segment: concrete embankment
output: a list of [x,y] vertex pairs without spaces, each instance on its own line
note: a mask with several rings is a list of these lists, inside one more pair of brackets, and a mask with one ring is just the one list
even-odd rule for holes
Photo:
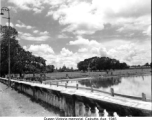
[[32,98],[26,96],[26,95],[14,90],[6,85],[0,82],[0,120],[2,116],[3,117],[41,117],[45,116],[48,117],[53,116],[51,117],[56,117],[60,116],[60,111],[55,111],[51,106],[48,110],[45,104],[41,104],[41,102],[37,102],[32,100]]
[[[14,88],[31,96],[36,100],[40,100],[45,102],[57,108],[61,111],[63,112],[64,116],[98,116],[108,116],[106,115],[113,116],[118,116],[116,115],[123,116],[151,116],[151,102],[147,102],[128,98],[124,98],[119,96],[116,97],[112,96],[102,93],[93,92],[86,90],[78,90],[69,88],[61,87],[53,85],[49,85],[34,83],[27,82],[23,81],[11,80],[11,84]],[[0,77],[0,81],[5,84],[8,84],[8,80]]]

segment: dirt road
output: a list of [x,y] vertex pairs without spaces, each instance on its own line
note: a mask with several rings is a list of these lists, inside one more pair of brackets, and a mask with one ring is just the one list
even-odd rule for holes
[[0,116],[4,116],[3,117],[7,116],[18,117],[18,116],[23,117],[27,117],[25,116],[31,117],[36,116],[34,117],[42,116],[40,117],[51,116],[49,117],[59,116],[59,114],[55,113],[56,112],[46,110],[45,108],[40,105],[36,103],[31,101],[30,98],[22,94],[17,92],[18,91],[13,90],[10,88],[9,88],[5,85],[1,83],[0,84]]

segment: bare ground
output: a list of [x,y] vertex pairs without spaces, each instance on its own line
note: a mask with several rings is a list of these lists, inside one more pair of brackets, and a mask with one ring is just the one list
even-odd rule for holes
[[35,103],[37,102],[32,102],[30,98],[22,94],[21,94],[9,87],[9,88],[5,85],[1,83],[0,84],[0,116],[4,116],[2,117],[8,116],[15,117],[13,116],[18,117],[18,116],[21,117],[27,117],[25,116],[32,117],[39,117],[39,116],[43,117],[50,116],[50,117],[55,116],[59,116],[59,114],[55,113],[56,112],[46,110],[46,109],[39,104]]

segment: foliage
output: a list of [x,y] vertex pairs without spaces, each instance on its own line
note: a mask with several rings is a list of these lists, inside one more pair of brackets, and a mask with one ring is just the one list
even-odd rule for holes
[[54,72],[55,67],[53,66],[55,65],[47,65],[46,67],[46,71],[47,73]]
[[74,72],[74,71],[73,67],[69,68],[64,65],[61,69],[61,67],[56,71],[61,72]]
[[145,66],[150,66],[150,64],[149,63],[145,63],[144,67]]
[[130,67],[125,63],[120,63],[118,60],[109,58],[107,57],[100,57],[102,58],[97,57],[93,57],[91,58],[83,60],[85,61],[80,61],[77,65],[78,69],[83,71],[87,71],[89,69],[94,71],[99,70],[99,71],[102,70],[119,69],[125,69]]
[[7,26],[0,26],[1,30],[0,33],[2,37],[1,42],[1,71],[0,71],[2,75],[4,75],[8,73],[8,51],[9,39],[10,41],[10,51],[11,69],[11,73],[17,73],[21,75],[24,73],[34,73],[41,72],[45,71],[45,60],[43,58],[32,55],[32,53],[28,51],[25,51],[20,45],[16,39],[18,33],[15,28],[10,27],[9,30]]

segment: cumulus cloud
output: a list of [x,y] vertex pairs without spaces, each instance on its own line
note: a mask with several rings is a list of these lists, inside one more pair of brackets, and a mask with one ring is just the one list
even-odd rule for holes
[[[108,53],[110,56],[119,60],[122,62],[125,62],[130,65],[142,65],[146,63],[146,62],[150,62],[151,61],[150,48],[151,50],[150,46],[146,45],[147,43],[142,46],[140,44],[140,46],[134,43],[128,42],[130,43],[127,43],[123,45],[121,45],[117,47],[113,48],[108,51]],[[147,48],[144,47],[147,46]]]
[[109,23],[113,25],[121,25],[122,29],[132,29],[146,31],[147,28],[146,28],[150,21],[151,17],[151,0],[120,0],[67,0],[8,0],[9,2],[14,4],[17,7],[24,10],[34,11],[35,13],[39,13],[44,9],[46,5],[50,6],[50,10],[48,12],[46,16],[50,16],[49,15],[53,16],[54,20],[58,20],[61,25],[68,25],[61,31],[66,32],[72,32],[77,35],[89,34],[93,34],[97,31],[103,30],[104,28],[104,24]]
[[33,35],[29,33],[25,33],[19,32],[20,36],[21,39],[31,41],[45,41],[49,39],[51,37],[47,35],[33,36]]
[[29,26],[26,26],[27,29],[32,29],[34,27],[27,25]]
[[80,48],[78,51],[78,52],[83,53],[87,52],[88,51],[87,48]]
[[48,35],[50,33],[47,31],[41,32],[38,30],[34,30],[33,33],[37,34],[37,33],[41,35]]
[[[151,55],[150,57],[151,50],[149,45],[151,40],[147,40],[151,34],[151,0],[89,0],[29,0],[7,0],[12,3],[22,10],[33,11],[38,14],[43,10],[46,3],[48,7],[50,7],[45,19],[50,17],[59,22],[59,28],[61,28],[60,35],[54,35],[58,38],[69,38],[66,33],[75,34],[75,36],[79,36],[74,40],[73,39],[67,44],[78,48],[76,52],[74,52],[70,49],[62,47],[58,54],[53,53],[47,54],[48,53],[39,49],[45,49],[44,47],[48,48],[52,46],[48,46],[44,45],[35,47],[39,52],[33,50],[32,47],[34,48],[34,45],[29,47],[23,47],[28,49],[34,53],[43,57],[47,60],[47,64],[54,64],[58,67],[62,67],[64,64],[68,66],[76,66],[77,62],[78,62],[87,58],[97,56],[106,56],[117,59],[123,62],[124,61],[130,64],[143,64],[143,63],[151,60]],[[21,37],[25,40],[34,41],[47,41],[50,37],[48,31],[41,32],[40,30],[33,29],[34,36],[28,33],[20,33]],[[16,23],[16,27],[31,29],[32,26],[25,25],[19,21],[17,25]],[[116,36],[120,36],[122,35],[121,39],[116,41]],[[136,43],[139,38],[141,43]],[[110,27],[105,26],[109,23]],[[96,35],[97,39],[92,35]],[[145,37],[143,40],[143,36]],[[124,39],[128,37],[128,39]]]
[[66,36],[68,35],[61,33],[63,34],[59,34],[57,37],[61,39],[64,38],[69,38],[69,36]]
[[44,8],[45,7],[42,7],[38,8],[33,8],[33,10],[35,13],[36,14],[41,13]]
[[35,28],[29,25],[26,25],[20,21],[18,19],[18,24],[14,25],[17,26],[15,27],[22,28],[30,29]]
[[[135,64],[143,64],[151,61],[151,57],[150,52],[151,46],[149,45],[149,41],[141,43],[136,42],[136,43],[127,41],[117,40],[112,42],[104,43],[105,44],[100,43],[95,40],[90,40],[78,37],[80,38],[74,41],[70,41],[69,44],[70,45],[74,45],[79,47],[78,51],[77,53],[81,56],[80,60],[81,58],[85,59],[87,58],[96,56],[101,57],[107,57],[114,58],[121,61],[121,62],[125,62],[130,65]],[[142,59],[139,58],[142,57]]]
[[38,30],[34,30],[33,33],[38,33],[39,31]]
[[73,52],[66,48],[62,48],[60,52],[61,53],[55,54],[51,46],[44,44],[40,44],[42,45],[30,45],[29,47],[25,46],[24,45],[24,49],[29,51],[33,53],[35,55],[40,56],[47,60],[46,63],[48,64],[52,64],[56,66],[58,68],[63,66],[64,65],[65,65],[70,68],[70,67],[77,68],[77,63],[82,60],[83,60],[89,57],[94,57],[90,55],[92,54],[88,54],[84,53],[82,54],[77,52],[73,53]]
[[12,6],[8,6],[8,9],[9,7],[10,11],[14,11],[12,12],[17,13],[17,8]]
[[60,6],[60,7],[57,11],[49,12],[49,14],[52,14],[54,19],[59,21],[60,24],[63,25],[69,24],[70,25],[63,30],[64,31],[68,31],[68,32],[72,31],[76,34],[91,34],[98,30],[100,30],[104,28],[102,20],[97,17],[99,16],[95,16],[91,13],[90,4],[89,4],[85,2],[73,2],[68,6],[64,5],[64,4]]
[[151,26],[152,25],[148,26],[147,30],[143,31],[143,33],[149,36],[151,36]]
[[93,40],[89,41],[89,40],[84,38],[80,36],[77,37],[78,39],[74,41],[70,41],[69,44],[70,45],[79,45],[90,46],[99,47],[100,46],[100,42],[99,44],[96,40]]
[[24,25],[16,24],[16,27],[20,27],[21,28],[26,26]]
[[43,31],[45,32],[40,32],[40,35],[46,35],[50,33],[47,31]]
[[31,29],[35,31],[32,32],[36,34],[38,33],[38,35],[33,35],[30,33],[24,33],[20,31],[19,30],[20,37],[21,39],[31,41],[45,41],[49,39],[50,38],[49,33],[48,31],[41,32],[41,31],[34,29],[36,28],[29,25],[26,25],[19,20],[17,22],[19,23],[15,25],[16,27],[21,28],[26,28],[27,30]]
[[[10,26],[13,27],[14,27],[14,25],[11,21],[10,23]],[[8,22],[6,24],[8,27]]]
[[76,68],[77,64],[78,60],[79,61],[77,57],[77,53],[74,53],[66,48],[62,48],[59,54],[55,54],[55,53],[52,47],[46,44],[43,44],[39,45],[30,45],[29,47],[25,46],[23,47],[24,49],[29,51],[33,53],[34,55],[43,57],[43,58],[47,60],[46,63],[47,64],[52,64],[59,68],[59,67],[63,67],[61,66],[66,65],[68,67],[72,67]]
[[[59,20],[60,25],[68,25],[67,27],[62,30],[65,31],[72,32],[75,34],[80,34],[78,35],[87,34],[92,34],[99,30],[105,29],[104,28],[104,24],[109,23],[113,25],[120,24],[126,28],[124,29],[130,29],[134,28],[137,29],[139,28],[144,30],[145,28],[145,23],[147,23],[147,19],[145,19],[146,16],[149,20],[151,17],[151,11],[150,13],[151,8],[150,4],[151,2],[150,0],[144,1],[146,0],[139,0],[141,1],[135,0],[114,0],[116,1],[110,0],[93,0],[89,2],[87,1],[74,1],[76,0],[70,1],[71,0],[67,1],[66,0],[63,2],[67,4],[65,4],[57,2],[57,7],[54,11],[54,8],[50,8],[50,10],[47,15],[52,15],[55,20]],[[133,27],[129,24],[131,23],[135,23]]]
[[[95,40],[90,40],[83,38],[79,36],[77,39],[78,40],[72,41],[71,42],[70,40],[69,45],[72,45],[79,46],[78,53],[82,55],[83,54],[87,54],[84,56],[88,57],[99,56],[101,57],[102,56],[108,56],[106,49],[104,46],[101,46],[103,45]],[[89,56],[86,56],[87,55]]]
[[[46,63],[55,65],[57,68],[61,67],[65,64],[68,68],[69,67],[77,68],[77,63],[85,59],[96,56],[101,57],[107,57],[114,58],[120,61],[121,62],[125,62],[130,65],[138,65],[138,64],[142,65],[146,63],[151,61],[151,54],[150,49],[151,51],[151,46],[147,44],[149,44],[149,42],[145,42],[144,44],[138,43],[138,47],[137,44],[130,42],[116,42],[119,43],[116,47],[115,45],[108,47],[106,44],[104,48],[101,44],[102,43],[96,42],[100,45],[95,46],[91,45],[91,40],[85,40],[89,41],[85,43],[85,45],[79,43],[79,49],[75,52],[72,51],[67,48],[63,47],[59,53],[55,53],[52,47],[46,44],[36,45],[32,45],[28,47],[24,46],[24,49],[28,50],[34,54],[35,55],[40,56],[47,60]],[[72,44],[76,46],[78,45],[76,44]]]
[[31,46],[27,48],[27,46],[22,47],[26,50],[30,50],[29,51],[34,53],[35,55],[39,56],[43,56],[44,54],[47,55],[54,54],[54,50],[48,45],[46,44],[43,44],[39,45],[29,45]]
[[45,8],[41,5],[43,4],[43,0],[8,0],[8,2],[13,3],[15,5],[17,6],[15,7],[22,9],[22,10],[33,11],[36,13],[39,13]]
[[74,53],[65,48],[62,48],[61,52],[60,53],[61,55],[66,56],[70,56]]

